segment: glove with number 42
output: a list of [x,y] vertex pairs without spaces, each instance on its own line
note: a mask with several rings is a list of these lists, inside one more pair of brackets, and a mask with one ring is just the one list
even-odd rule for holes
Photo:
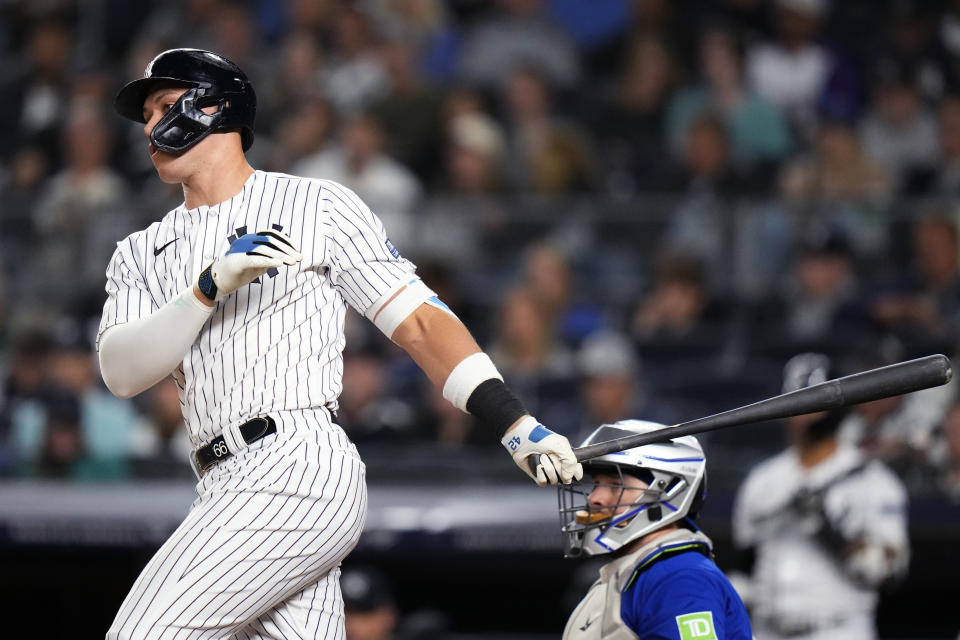
[[540,486],[561,483],[568,484],[583,477],[583,467],[577,460],[573,450],[567,438],[548,429],[528,415],[505,434],[501,442],[511,455],[518,466]]

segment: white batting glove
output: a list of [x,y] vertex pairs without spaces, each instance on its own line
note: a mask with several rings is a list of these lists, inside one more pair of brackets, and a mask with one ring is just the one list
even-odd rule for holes
[[289,237],[277,230],[266,230],[244,235],[236,239],[225,254],[217,259],[208,267],[210,276],[214,285],[214,295],[210,296],[211,288],[205,279],[206,268],[201,274],[198,285],[202,293],[212,300],[219,300],[266,273],[270,269],[286,265],[291,266],[302,260],[302,256]]
[[[518,466],[540,486],[559,483],[568,484],[583,477],[583,466],[578,462],[567,438],[548,429],[528,415],[505,434],[502,442]],[[535,469],[528,460],[529,456],[534,456]]]

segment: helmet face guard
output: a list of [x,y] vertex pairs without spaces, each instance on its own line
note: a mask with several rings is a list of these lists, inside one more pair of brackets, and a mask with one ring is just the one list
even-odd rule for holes
[[[659,444],[653,444],[607,455],[585,462],[585,479],[577,483],[559,487],[558,496],[561,530],[565,539],[565,556],[571,557],[612,553],[667,525],[694,517],[702,502],[705,488],[705,460],[699,443],[691,435]],[[643,433],[664,426],[654,423],[632,420],[599,427],[581,446],[637,433]],[[600,496],[591,503],[595,491]]]
[[204,113],[200,105],[204,90],[200,88],[192,88],[182,95],[166,114],[160,119],[151,131],[150,140],[153,145],[164,152],[181,153],[198,143],[215,130],[222,119],[222,108],[213,114]]

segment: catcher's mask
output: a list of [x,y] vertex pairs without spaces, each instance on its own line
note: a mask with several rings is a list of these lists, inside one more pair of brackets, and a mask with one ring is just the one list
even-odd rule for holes
[[[584,462],[585,480],[559,487],[559,507],[562,533],[565,537],[565,556],[570,557],[611,553],[667,525],[678,522],[696,530],[694,521],[705,496],[706,468],[703,450],[694,436],[683,436],[661,443],[651,444],[606,455]],[[661,424],[637,420],[626,420],[598,427],[580,446],[665,428]]]
[[[114,104],[116,111],[130,120],[144,123],[143,107],[146,97],[153,91],[164,86],[181,87],[188,89],[156,124],[150,135],[150,141],[155,147],[166,152],[181,153],[198,143],[211,133],[236,130],[240,132],[243,150],[248,150],[253,143],[256,108],[256,97],[252,85],[242,70],[229,60],[215,53],[203,50],[182,48],[165,51],[154,58],[146,67],[143,78],[130,82],[117,94]],[[219,109],[210,115],[202,109],[215,105]]]

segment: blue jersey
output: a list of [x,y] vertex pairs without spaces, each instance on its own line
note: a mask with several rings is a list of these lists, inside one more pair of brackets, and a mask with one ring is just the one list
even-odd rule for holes
[[637,573],[623,590],[621,601],[621,616],[625,624],[642,640],[750,640],[752,636],[751,626],[744,604],[726,577],[709,558],[697,551],[688,551],[662,558]]

